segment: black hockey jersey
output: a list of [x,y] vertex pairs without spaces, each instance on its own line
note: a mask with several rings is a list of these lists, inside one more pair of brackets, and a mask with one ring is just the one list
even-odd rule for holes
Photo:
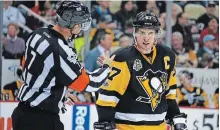
[[166,99],[176,99],[176,74],[174,69],[175,65],[175,54],[171,50],[171,49],[163,45],[158,45],[154,47],[151,55],[145,55],[140,52],[135,46],[133,46],[120,50],[115,53],[116,55],[115,60],[113,64],[112,70],[108,79],[104,85],[100,89],[98,98],[97,102],[98,109],[98,113],[101,115],[102,111],[99,107],[105,108],[110,107],[115,110],[114,116],[114,120],[117,125],[117,129],[121,130],[125,129],[140,130],[144,130],[148,129],[155,130],[161,130],[165,129],[165,125],[164,120],[166,115],[167,109],[167,104]]
[[198,106],[207,107],[207,108],[209,107],[209,103],[207,95],[207,93],[201,88],[196,87],[191,85],[192,86],[185,87],[182,85],[178,87],[177,88],[177,101],[180,106],[190,106],[194,107]]

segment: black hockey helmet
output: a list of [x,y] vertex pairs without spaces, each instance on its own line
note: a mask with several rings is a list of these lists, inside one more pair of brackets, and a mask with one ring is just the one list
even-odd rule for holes
[[134,21],[133,22],[133,27],[136,28],[146,28],[153,29],[158,33],[160,29],[161,24],[160,23],[158,17],[152,13],[150,13],[146,11],[141,11],[143,12],[138,13]]
[[60,26],[65,27],[70,29],[74,27],[74,25],[79,24],[81,28],[81,30],[85,31],[86,30],[90,27],[91,23],[92,20],[90,11],[89,11],[88,7],[87,7],[80,2],[76,1],[62,1],[57,10],[58,17],[57,18],[57,22]]

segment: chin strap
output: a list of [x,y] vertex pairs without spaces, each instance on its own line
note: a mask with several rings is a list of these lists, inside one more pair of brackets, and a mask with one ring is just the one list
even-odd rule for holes
[[72,33],[73,29],[72,27],[70,30],[71,35],[72,36],[67,39],[67,41],[68,43],[73,41],[75,39],[77,39],[75,38],[79,35],[78,34],[80,34],[82,30],[77,34],[74,34]]
[[71,34],[72,36],[68,38],[67,42],[69,43],[73,41],[77,36],[76,34]]
[[[79,34],[74,34],[72,33],[72,29],[70,29],[71,37],[68,38],[67,42],[69,43],[73,41],[77,36]],[[80,35],[81,30],[79,33]]]

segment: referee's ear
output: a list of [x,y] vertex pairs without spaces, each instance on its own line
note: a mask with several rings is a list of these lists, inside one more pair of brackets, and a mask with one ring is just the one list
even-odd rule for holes
[[75,24],[71,31],[72,31],[72,34],[78,35],[81,31],[80,25],[79,24]]

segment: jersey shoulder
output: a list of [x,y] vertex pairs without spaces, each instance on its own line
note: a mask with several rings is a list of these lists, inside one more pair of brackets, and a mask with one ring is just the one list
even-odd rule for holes
[[52,38],[51,37],[48,33],[48,29],[46,28],[39,28],[35,30],[28,36],[32,36],[33,38],[33,36],[39,39],[44,39],[48,40]]
[[35,31],[34,33],[41,35],[43,38],[48,39],[54,38],[50,33],[49,28],[47,27],[44,27],[40,28],[36,30]]
[[172,50],[172,49],[165,45],[156,45],[156,48],[160,55],[169,56],[175,58],[175,54]]
[[115,51],[112,55],[115,55],[115,57],[114,61],[121,62],[125,62],[129,60],[130,60],[135,57],[135,51],[133,46],[129,46],[129,47],[118,49],[120,50]]
[[36,41],[35,47],[36,45],[36,47],[42,45],[40,46],[45,46],[47,49],[47,51],[45,52],[49,53],[55,49],[58,51],[60,51],[57,49],[61,47],[58,46],[58,38],[51,33],[50,32],[49,28],[47,27],[43,27],[38,29],[37,29],[31,33],[29,37],[32,38],[29,40],[34,41]]

